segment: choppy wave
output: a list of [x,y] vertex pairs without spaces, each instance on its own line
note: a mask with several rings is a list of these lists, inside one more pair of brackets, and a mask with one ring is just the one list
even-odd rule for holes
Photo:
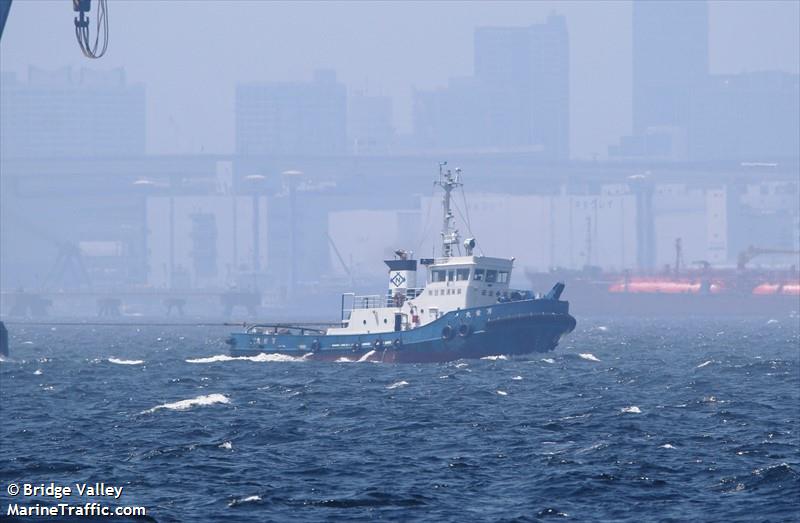
[[772,489],[785,495],[787,491],[800,492],[800,474],[796,471],[788,463],[780,463],[753,470],[749,475],[743,475],[732,477],[722,479],[716,489],[726,492],[736,492],[746,490],[752,491],[768,489]]
[[357,361],[358,362],[364,362],[368,361],[376,354],[376,350],[370,350],[370,351],[361,356]]
[[579,357],[583,359],[596,362],[602,361],[597,358],[597,357],[590,353],[581,353],[580,352]]
[[353,363],[374,362],[373,357],[377,354],[377,350],[370,350],[357,359],[353,358],[344,357],[340,357],[334,361],[337,363]]
[[235,361],[268,362],[298,362],[307,361],[307,355],[300,357],[296,357],[288,355],[275,353],[261,353],[254,356],[233,356],[222,354],[208,357],[192,359],[186,359],[186,363],[197,363],[195,364]]
[[243,504],[257,502],[262,500],[261,496],[257,495],[252,495],[239,499],[235,499],[230,502],[228,506],[232,507]]
[[484,360],[495,361],[500,360],[506,360],[509,358],[505,355],[489,355],[491,356],[486,356],[479,359]]
[[175,402],[162,404],[141,412],[141,414],[146,414],[155,412],[162,409],[173,410],[186,410],[192,407],[210,405],[218,403],[227,404],[231,402],[228,397],[222,394],[214,393],[216,394],[202,395],[194,398],[182,400]]
[[111,363],[122,365],[140,365],[144,363],[144,360],[129,360],[114,358],[112,357],[107,359]]
[[[793,420],[797,418],[800,325],[775,314],[781,325],[764,326],[769,316],[748,321],[703,318],[697,321],[597,319],[573,331],[565,348],[506,361],[460,360],[443,364],[414,364],[252,363],[276,357],[250,352],[237,364],[224,345],[227,328],[96,328],[59,328],[58,334],[33,325],[13,338],[36,340],[35,348],[22,346],[11,362],[0,364],[3,450],[0,454],[0,485],[26,477],[76,480],[104,471],[104,482],[119,485],[137,477],[136,501],[158,522],[191,519],[198,522],[263,520],[266,509],[273,520],[382,519],[448,519],[493,520],[546,519],[568,513],[573,520],[658,521],[695,521],[710,513],[718,521],[794,521],[800,496],[799,444]],[[46,438],[64,432],[64,412],[92,421],[76,427],[81,437]],[[118,367],[108,357],[145,360],[141,366]],[[169,496],[181,503],[164,503],[164,471],[170,472]],[[595,351],[603,356],[601,365],[578,355]],[[608,332],[591,331],[591,325],[608,325]],[[356,360],[371,347],[357,353],[343,353]],[[503,354],[500,344],[485,354]]]

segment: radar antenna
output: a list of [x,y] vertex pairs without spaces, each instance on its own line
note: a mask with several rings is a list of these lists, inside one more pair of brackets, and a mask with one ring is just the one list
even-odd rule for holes
[[435,184],[441,187],[444,191],[444,195],[442,200],[443,210],[443,222],[441,234],[442,238],[442,247],[443,257],[448,258],[453,256],[453,245],[458,246],[460,240],[459,233],[454,224],[454,216],[450,206],[451,202],[451,193],[454,188],[462,186],[461,177],[461,169],[457,168],[453,171],[446,167],[447,161],[439,163],[439,179]]

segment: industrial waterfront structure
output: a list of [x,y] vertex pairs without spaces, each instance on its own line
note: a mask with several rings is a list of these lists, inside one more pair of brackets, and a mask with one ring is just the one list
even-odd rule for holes
[[[259,293],[273,303],[288,303],[312,292],[379,281],[383,275],[370,271],[370,260],[387,255],[395,245],[410,245],[426,256],[437,239],[430,229],[431,193],[411,196],[394,188],[410,185],[425,187],[426,167],[435,159],[424,155],[343,155],[329,156],[153,156],[83,159],[2,159],[0,274],[6,312],[11,306],[8,296],[19,292],[44,294],[57,302],[61,293],[161,292],[154,306],[161,311],[173,290],[185,301],[194,292],[212,293],[207,301],[217,307],[224,293]],[[658,271],[674,261],[674,238],[682,238],[686,260],[704,260],[715,266],[734,266],[739,253],[750,245],[797,250],[798,246],[798,164],[683,164],[587,163],[553,164],[528,153],[472,153],[454,157],[450,163],[470,169],[473,193],[463,212],[470,215],[484,247],[503,254],[515,243],[518,266],[544,272],[553,267],[576,269],[596,265],[611,270]],[[792,264],[785,259],[760,258],[759,263]],[[373,281],[352,282],[355,273]],[[511,216],[519,226],[508,228]],[[514,187],[513,195],[500,188]]]

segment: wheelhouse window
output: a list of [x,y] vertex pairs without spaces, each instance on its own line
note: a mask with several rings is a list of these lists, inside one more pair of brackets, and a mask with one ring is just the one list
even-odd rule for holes
[[457,269],[456,272],[456,280],[459,281],[467,281],[469,280],[469,276],[470,270],[468,269]]
[[432,282],[442,282],[446,281],[446,271],[442,270],[433,270],[432,273]]
[[454,281],[454,276],[455,272],[454,270],[450,270],[448,271],[447,272],[447,281]]
[[475,269],[474,276],[474,280],[477,281],[483,281],[484,277],[484,269]]
[[508,283],[509,279],[509,272],[507,271],[499,271],[498,276],[498,283]]
[[486,280],[484,280],[488,283],[493,283],[497,281],[497,271],[495,270],[487,270],[486,273]]

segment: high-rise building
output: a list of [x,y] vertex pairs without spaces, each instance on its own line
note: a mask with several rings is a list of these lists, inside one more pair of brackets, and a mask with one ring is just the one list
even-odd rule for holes
[[[526,28],[488,27],[477,29],[475,35],[475,77],[487,89],[494,111],[488,120],[496,133],[501,134],[506,122],[510,123],[520,145],[542,145],[547,156],[559,159],[569,159],[569,40],[565,17],[551,14],[544,23],[532,25]],[[520,114],[519,121],[514,121],[513,116],[517,110]]]
[[649,128],[670,126],[686,128],[690,110],[690,101],[693,90],[702,85],[708,73],[708,7],[705,1],[654,0],[633,2],[633,135],[644,135]]
[[764,162],[792,159],[796,161],[800,155],[800,75],[781,72],[755,72],[732,75],[714,75],[709,77],[702,87],[696,91],[692,99],[692,108],[688,126],[689,136],[690,156],[695,159]]
[[239,155],[321,155],[340,154],[346,152],[346,127],[347,103],[345,86],[338,82],[334,71],[316,71],[312,82],[278,82],[239,84],[236,91],[236,150]]
[[146,122],[145,105],[145,90],[144,85],[127,83],[124,70],[120,68],[109,71],[97,71],[82,69],[77,72],[68,67],[50,72],[30,66],[27,81],[21,81],[12,73],[3,73],[0,83],[0,114],[1,156],[8,158],[24,157],[75,157],[143,155],[145,151]]
[[486,27],[475,29],[473,77],[452,79],[446,89],[416,93],[414,108],[415,133],[421,146],[431,148],[468,148],[509,150],[540,149],[547,158],[569,159],[569,46],[566,22],[563,16],[551,15],[545,23],[522,27]]
[[474,77],[466,78],[451,78],[447,87],[430,91],[418,91],[414,93],[413,108],[414,134],[417,147],[425,149],[449,150],[466,149],[478,149],[505,145],[490,130],[485,128],[487,112],[486,107],[488,103]]
[[354,92],[349,96],[347,122],[348,150],[354,154],[371,153],[387,153],[393,143],[395,134],[392,122],[392,99],[384,96],[371,96],[361,92]]

